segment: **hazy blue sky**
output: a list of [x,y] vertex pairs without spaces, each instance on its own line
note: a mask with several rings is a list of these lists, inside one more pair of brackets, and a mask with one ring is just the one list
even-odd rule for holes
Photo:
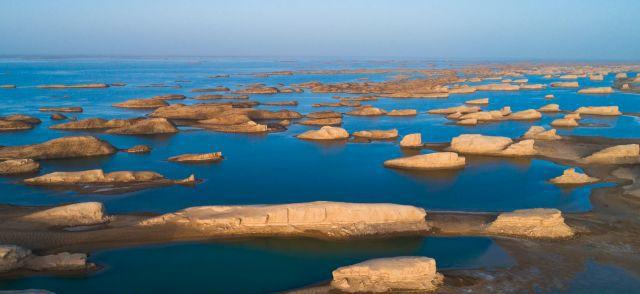
[[603,59],[640,59],[640,0],[445,0],[439,1],[421,0],[326,0],[306,1],[232,0],[226,1],[174,0],[0,0],[0,54],[58,54],[155,55],[257,55],[282,56],[400,56],[478,58]]

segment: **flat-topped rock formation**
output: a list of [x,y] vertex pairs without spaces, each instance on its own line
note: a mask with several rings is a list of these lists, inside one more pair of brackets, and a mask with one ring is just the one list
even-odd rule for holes
[[449,150],[460,153],[467,154],[471,154],[499,156],[523,157],[536,155],[537,153],[534,147],[535,140],[528,139],[517,142],[513,142],[510,138],[495,136],[486,136],[478,134],[464,134],[452,139]]
[[116,153],[117,149],[107,142],[92,136],[78,136],[74,137],[64,137],[48,141],[39,144],[5,147],[0,147],[0,159],[52,159],[67,158],[84,157],[104,155],[108,155]]
[[161,95],[153,96],[152,99],[163,100],[182,100],[186,99],[186,96],[181,94],[164,94],[166,95]]
[[165,118],[150,118],[146,119],[138,120],[132,124],[125,126],[110,129],[105,132],[113,134],[134,135],[143,135],[166,134],[171,134],[179,132],[174,124]]
[[41,107],[40,106],[39,111],[44,112],[56,112],[75,113],[79,113],[83,112],[83,108],[81,107]]
[[219,124],[215,123],[211,123],[211,119],[204,121],[200,121],[196,126],[209,130],[226,133],[264,133],[270,130],[268,125],[260,124],[250,120],[242,123],[232,124],[227,124],[223,123]]
[[533,238],[565,238],[573,236],[574,232],[572,228],[565,224],[564,219],[560,211],[556,209],[551,209],[538,208],[534,209],[524,209],[511,212],[502,213],[487,227],[486,231],[491,234],[521,236]]
[[331,287],[340,291],[350,293],[382,293],[434,291],[439,285],[443,283],[443,275],[436,272],[436,262],[433,258],[425,257],[394,257],[390,258],[383,258],[373,259],[352,265],[341,267],[332,272],[333,278],[331,282]]
[[394,109],[386,114],[389,116],[416,116],[417,114],[417,110],[413,109],[402,109],[398,110]]
[[428,113],[433,114],[447,114],[462,113],[460,114],[471,113],[481,111],[481,108],[476,106],[471,106],[461,105],[461,106],[439,109],[432,109],[428,111]]
[[71,172],[55,172],[32,178],[25,179],[24,183],[30,185],[60,187],[78,190],[82,192],[105,193],[116,193],[120,191],[128,191],[160,186],[176,184],[187,185],[193,185],[196,181],[194,175],[182,180],[174,180],[168,179],[158,173],[147,171],[120,171],[105,173],[99,168],[94,170],[90,170]]
[[158,108],[149,115],[151,117],[160,117],[169,119],[190,120],[204,120],[220,116],[223,113],[231,111],[246,113],[244,110],[232,110],[232,105],[214,104],[196,104],[192,105],[176,104]]
[[582,162],[589,164],[617,164],[636,163],[640,162],[640,144],[628,144],[626,145],[619,145],[603,149],[583,158]]
[[38,85],[37,88],[46,89],[93,89],[108,88],[109,86],[108,84],[102,83],[89,83],[87,84],[54,84],[42,85]]
[[305,125],[320,126],[338,126],[342,124],[342,120],[341,116],[336,118],[308,118],[299,122],[299,124]]
[[579,114],[592,115],[613,116],[621,115],[622,114],[619,110],[619,106],[590,106],[588,107],[581,107],[576,110],[575,113]]
[[237,95],[217,94],[203,94],[195,97],[194,99],[199,100],[204,100],[225,99],[240,99],[244,100],[245,99],[249,99],[249,95]]
[[306,115],[306,117],[311,119],[330,118],[342,118],[342,113],[334,111],[319,111],[317,112],[312,112]]
[[488,105],[489,103],[489,98],[478,98],[480,99],[469,100],[465,101],[465,104],[476,105]]
[[190,227],[203,232],[219,232],[221,236],[242,236],[259,235],[276,236],[280,235],[301,236],[305,235],[338,238],[424,231],[428,228],[425,221],[426,213],[423,209],[411,206],[391,204],[381,204],[326,202],[321,201],[304,203],[273,205],[213,206],[192,207],[173,213],[169,213],[142,221],[139,225],[146,226],[177,225]]
[[555,184],[562,185],[578,185],[591,183],[598,182],[599,178],[591,177],[583,173],[576,172],[574,168],[569,168],[564,170],[563,174],[550,180],[550,182]]
[[260,103],[263,105],[272,106],[296,106],[298,105],[298,101],[292,100],[290,101],[278,101],[268,102],[264,102]]
[[340,140],[349,138],[349,133],[343,128],[327,126],[323,126],[320,130],[312,130],[302,133],[296,137],[300,139],[313,140]]
[[21,122],[33,125],[42,123],[40,119],[29,115],[19,114],[12,114],[14,115],[3,116],[5,117],[0,117],[0,120],[10,122]]
[[221,152],[211,152],[213,153],[191,154],[184,154],[176,156],[171,157],[168,159],[169,161],[187,163],[210,162],[222,161],[223,157]]
[[98,118],[89,118],[75,121],[71,121],[51,126],[50,129],[69,130],[94,130],[116,128],[122,127],[129,126],[133,124],[138,121],[142,120],[142,118],[126,119],[113,119],[109,120]]
[[560,110],[560,108],[558,104],[548,104],[538,108],[539,113],[540,112],[559,112]]
[[193,89],[190,91],[196,93],[209,92],[227,92],[231,90],[227,87],[223,86],[215,86],[217,87],[207,88],[201,88]]
[[532,109],[527,109],[529,110],[525,110],[512,113],[506,117],[507,119],[514,120],[536,120],[541,118],[542,114],[536,110]]
[[474,87],[479,91],[516,91],[520,90],[520,86],[518,85],[511,84],[505,83],[499,83],[495,84],[492,84],[478,85]]
[[547,85],[545,84],[520,84],[520,90],[542,90],[547,88]]
[[95,266],[94,264],[87,262],[87,258],[86,254],[77,253],[73,254],[66,252],[56,254],[41,256],[32,254],[31,250],[15,245],[0,245],[0,273],[3,273],[18,270],[45,271],[49,272],[56,271],[83,271]]
[[576,119],[572,118],[570,118],[564,117],[566,118],[557,119],[553,120],[550,125],[554,127],[568,128],[580,126]]
[[14,84],[0,84],[0,89],[15,89],[17,86]]
[[71,204],[58,206],[49,208],[25,215],[11,221],[14,222],[20,222],[44,224],[48,226],[56,226],[65,227],[84,226],[101,224],[109,221],[109,217],[105,214],[105,209],[102,203],[98,202],[82,202]]
[[406,148],[418,148],[423,146],[420,133],[412,133],[414,134],[409,134],[404,136],[400,142],[400,146]]
[[396,129],[392,129],[390,130],[369,130],[354,132],[353,135],[355,137],[373,140],[385,140],[396,139],[398,136],[398,130]]
[[556,134],[556,129],[553,129],[545,130],[545,128],[540,126],[533,126],[529,128],[529,129],[523,136],[523,138],[527,139],[544,140],[558,140],[562,138],[562,137]]
[[298,119],[303,117],[299,112],[284,109],[279,111],[259,110],[252,110],[247,113],[248,117],[253,120],[270,120],[293,119]]
[[0,118],[0,132],[19,131],[24,130],[28,130],[33,128],[33,125],[31,124],[19,121],[9,121],[1,120]]
[[456,122],[457,125],[470,126],[474,126],[478,124],[478,119],[476,118],[464,118],[466,119],[461,119]]
[[556,88],[579,88],[579,83],[577,82],[553,82],[555,83],[551,83],[551,87]]
[[53,120],[64,120],[68,119],[68,117],[61,113],[53,113],[52,115],[51,113],[50,119]]
[[144,109],[154,109],[170,105],[164,100],[160,99],[151,98],[149,99],[133,99],[118,103],[112,105],[115,107],[123,108]]
[[0,161],[0,175],[13,175],[29,173],[34,173],[39,171],[40,167],[39,163],[31,159],[9,159],[11,160]]
[[357,116],[378,116],[385,115],[387,112],[384,110],[379,108],[373,107],[362,107],[353,110],[347,113],[348,115]]
[[275,87],[269,87],[262,84],[253,84],[255,85],[250,85],[242,89],[240,89],[233,92],[236,94],[275,94],[280,93],[279,89]]
[[459,169],[464,167],[466,163],[465,158],[453,152],[437,152],[435,153],[424,154],[400,158],[388,160],[384,162],[384,166],[392,168],[415,170],[431,170],[454,169]]
[[526,139],[512,144],[500,152],[500,155],[505,156],[512,156],[516,157],[525,156],[532,156],[537,154],[537,153],[534,147],[535,141],[532,139]]
[[581,89],[577,92],[580,94],[609,94],[614,92],[613,88],[611,87],[593,87],[591,88],[587,88]]

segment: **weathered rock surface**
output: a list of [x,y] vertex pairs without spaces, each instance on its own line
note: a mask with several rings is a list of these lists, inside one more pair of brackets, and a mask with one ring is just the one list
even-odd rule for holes
[[541,118],[542,114],[536,110],[532,109],[527,109],[529,110],[525,110],[516,112],[510,114],[507,118],[511,120],[536,120]]
[[222,152],[212,152],[214,153],[192,154],[184,154],[176,156],[171,157],[167,160],[175,162],[193,163],[202,162],[212,162],[219,161],[223,159]]
[[532,139],[527,139],[514,143],[510,145],[505,149],[501,153],[501,155],[508,156],[532,156],[537,154],[534,148],[535,141]]
[[573,236],[574,232],[569,226],[565,224],[564,219],[560,211],[556,209],[549,209],[537,208],[535,209],[528,209],[516,210],[512,212],[501,213],[487,228],[487,232],[493,234],[513,235],[534,238],[564,238]]
[[245,88],[237,90],[233,93],[240,94],[276,94],[280,92],[277,87],[269,87],[262,84],[253,84],[255,85],[250,85]]
[[350,293],[381,293],[402,292],[431,291],[435,290],[443,281],[443,276],[436,272],[436,263],[434,259],[426,257],[393,257],[391,258],[382,258],[369,260],[353,265],[341,267],[332,272],[333,278],[331,282],[331,287],[340,291]]
[[556,97],[552,94],[548,94],[543,98],[548,99],[553,99]]
[[236,111],[241,112],[241,110],[232,110],[231,105],[209,104],[196,104],[192,105],[176,104],[158,108],[149,115],[151,117],[161,117],[169,119],[194,120],[204,120],[220,116],[223,113],[228,113],[231,111]]
[[296,137],[300,139],[315,140],[338,140],[345,139],[349,138],[349,133],[343,128],[327,126],[323,126],[320,130],[312,130],[302,133]]
[[384,110],[379,108],[373,107],[362,107],[351,111],[347,113],[348,115],[359,116],[378,116],[385,115],[387,112]]
[[122,150],[128,153],[147,153],[151,152],[151,147],[147,145],[137,145],[130,148]]
[[274,106],[296,106],[298,105],[298,101],[293,100],[291,101],[278,101],[268,102],[264,102],[260,103],[263,105]]
[[5,272],[11,271],[22,267],[27,258],[31,255],[31,251],[27,249],[18,246],[12,245],[0,245],[0,273]]
[[51,140],[40,144],[6,147],[0,147],[0,159],[51,159],[66,158],[83,157],[104,155],[108,155],[116,153],[117,149],[107,142],[98,139],[92,136],[78,136],[76,137],[65,137]]
[[619,145],[603,149],[592,154],[582,159],[583,162],[590,164],[613,164],[636,163],[640,161],[640,145],[636,144],[629,144],[625,145]]
[[60,271],[83,270],[87,269],[90,265],[87,261],[87,255],[82,253],[75,253],[73,254],[66,252],[56,254],[43,256],[33,256],[26,260],[23,267],[26,269],[37,271]]
[[318,119],[311,118],[300,121],[299,124],[306,125],[327,126],[338,126],[342,124],[342,118],[338,117],[336,118],[316,118]]
[[592,106],[588,107],[580,107],[574,112],[580,114],[593,115],[614,116],[623,114],[619,111],[619,106]]
[[417,110],[413,109],[402,109],[398,110],[394,109],[386,114],[389,116],[416,116],[417,114]]
[[421,134],[419,133],[412,133],[414,134],[409,134],[404,136],[400,142],[400,146],[402,147],[409,148],[413,148],[422,147],[423,145],[421,138]]
[[81,107],[41,107],[40,109],[39,107],[39,111],[44,112],[68,112],[79,113],[83,112],[83,108]]
[[374,140],[383,140],[394,139],[398,137],[398,130],[396,129],[392,129],[390,130],[368,130],[355,132],[352,134],[356,137]]
[[571,127],[576,127],[579,125],[577,121],[575,119],[571,118],[563,118],[561,119],[556,119],[551,122],[551,126],[558,127],[566,127],[564,128]]
[[46,224],[50,226],[66,226],[64,227],[91,225],[100,224],[108,221],[109,217],[105,213],[105,209],[102,203],[98,202],[83,202],[81,203],[69,204],[46,209],[20,217],[18,221],[39,223]]
[[539,90],[546,89],[547,85],[543,84],[521,84],[520,86],[520,90]]
[[256,235],[297,235],[301,236],[308,235],[338,238],[395,233],[423,231],[428,228],[425,220],[426,212],[421,208],[406,205],[329,202],[322,202],[273,205],[213,206],[192,207],[174,213],[170,213],[144,220],[140,224],[144,226],[163,225],[167,224],[188,226],[204,231],[219,231],[220,235],[229,236]]
[[466,104],[477,105],[488,105],[489,103],[489,98],[481,98],[479,99],[469,100],[465,102]]
[[165,95],[161,95],[153,96],[152,99],[165,100],[181,100],[186,99],[186,96],[181,94],[167,94]]
[[113,104],[114,107],[126,108],[143,109],[154,109],[170,105],[163,100],[159,99],[152,98],[150,99],[133,99],[129,100],[119,103]]
[[248,117],[253,120],[272,120],[291,119],[295,119],[302,118],[301,114],[295,111],[283,109],[278,111],[258,110],[252,110],[247,113]]
[[479,154],[494,153],[498,153],[500,152],[513,143],[513,142],[510,138],[494,136],[485,136],[478,134],[464,134],[457,137],[454,137],[451,142],[451,150],[460,153]]
[[516,91],[520,90],[520,86],[506,83],[499,83],[497,84],[491,84],[479,85],[475,86],[478,91]]
[[428,111],[428,113],[433,114],[448,114],[461,113],[461,114],[477,112],[481,110],[480,107],[474,106],[470,106],[462,105],[460,106],[441,109],[433,109]]
[[384,162],[384,166],[394,168],[402,169],[425,170],[457,169],[464,167],[466,163],[465,158],[453,152],[435,152],[437,153],[424,154],[388,160]]
[[553,82],[555,83],[551,83],[551,87],[558,88],[577,88],[579,87],[579,83],[577,82]]
[[176,133],[179,131],[174,124],[165,118],[149,118],[147,119],[139,120],[130,125],[116,128],[110,129],[105,132],[113,134],[136,135],[168,134]]
[[24,122],[18,121],[9,121],[1,120],[0,118],[0,132],[7,131],[13,131],[28,130],[33,128],[33,125]]
[[21,122],[29,124],[40,124],[41,120],[35,117],[27,115],[21,114],[15,114],[6,116],[0,118],[0,120],[7,121],[14,121]]
[[307,118],[319,119],[320,118],[342,118],[342,113],[334,111],[319,111],[317,112],[313,112],[306,115]]
[[538,109],[539,112],[559,112],[560,110],[560,108],[558,104],[548,104],[543,106]]
[[544,127],[538,126],[533,126],[529,128],[529,129],[523,136],[523,138],[527,139],[544,140],[557,140],[562,138],[562,137],[556,134],[556,129],[545,130]]
[[105,129],[122,127],[129,126],[142,119],[137,118],[135,119],[117,119],[107,120],[99,118],[91,118],[74,121],[72,121],[60,124],[54,125],[50,127],[51,129],[72,130],[82,130]]
[[39,163],[31,159],[11,159],[0,162],[0,175],[12,175],[37,172],[40,168]]
[[577,185],[597,182],[600,180],[597,178],[591,177],[583,173],[576,172],[574,168],[569,168],[564,170],[563,174],[550,180],[550,182],[555,184],[562,185]]
[[269,126],[262,124],[260,124],[250,120],[242,123],[234,124],[217,123],[215,124],[211,123],[211,119],[203,121],[199,121],[200,124],[196,125],[209,130],[227,133],[263,133],[269,131]]
[[464,118],[466,119],[461,119],[455,124],[466,126],[474,126],[478,124],[478,119],[476,118]]
[[580,94],[609,94],[614,92],[614,91],[612,87],[594,87],[592,88],[587,88],[581,89],[577,92]]
[[100,83],[92,83],[88,84],[73,84],[67,85],[61,84],[41,85],[37,86],[37,88],[48,89],[93,89],[104,88],[108,88],[109,86],[108,84]]
[[60,113],[55,113],[50,116],[50,118],[53,120],[64,120],[68,119],[68,117]]

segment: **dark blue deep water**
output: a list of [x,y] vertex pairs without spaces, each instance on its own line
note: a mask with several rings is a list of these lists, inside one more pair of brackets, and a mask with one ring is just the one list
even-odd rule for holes
[[[119,153],[112,156],[87,159],[41,161],[43,173],[101,168],[106,171],[127,170],[151,170],[172,178],[183,178],[192,173],[205,181],[195,187],[172,186],[116,195],[94,195],[30,187],[20,184],[21,177],[0,178],[0,203],[22,205],[50,205],[69,202],[98,201],[105,203],[109,213],[142,212],[167,212],[198,205],[284,203],[323,200],[358,202],[389,202],[419,206],[429,210],[504,211],[522,208],[554,207],[567,212],[589,211],[589,193],[595,185],[566,190],[547,183],[549,179],[559,175],[568,167],[542,160],[469,157],[465,170],[443,173],[415,173],[386,169],[381,165],[385,160],[405,155],[395,142],[321,144],[299,140],[293,137],[311,128],[294,124],[285,132],[262,135],[224,134],[184,127],[179,134],[164,136],[130,136],[51,130],[47,128],[56,123],[37,109],[44,106],[80,106],[85,109],[77,118],[127,118],[143,116],[148,112],[110,107],[115,102],[164,94],[183,94],[193,98],[192,89],[223,85],[233,89],[257,82],[273,85],[308,82],[384,81],[397,74],[297,74],[290,76],[255,77],[255,73],[283,70],[406,67],[457,67],[458,63],[415,60],[403,62],[308,59],[298,60],[232,58],[104,59],[0,59],[0,84],[17,84],[17,89],[0,89],[0,115],[20,113],[39,117],[44,122],[30,131],[0,133],[0,145],[17,145],[37,143],[64,136],[90,134],[107,140],[119,148],[148,143],[154,150],[143,155]],[[488,238],[428,238],[336,243],[304,240],[265,240],[225,243],[186,244],[112,250],[93,254],[92,261],[107,266],[104,270],[88,277],[60,278],[37,277],[0,283],[0,289],[43,288],[63,293],[161,293],[165,292],[226,293],[260,293],[296,288],[330,279],[331,269],[373,257],[404,255],[425,255],[435,257],[443,268],[508,266],[510,259]],[[572,110],[580,106],[619,105],[623,112],[640,113],[640,96],[631,94],[578,95],[574,89],[548,89],[540,91],[488,92],[452,96],[447,99],[381,99],[367,103],[387,110],[409,108],[417,109],[420,115],[411,118],[391,117],[367,118],[344,116],[343,127],[349,131],[397,128],[401,135],[420,131],[425,142],[445,142],[460,134],[471,133],[519,137],[532,125],[548,126],[555,116],[545,114],[542,120],[534,122],[511,121],[468,127],[452,125],[442,116],[426,114],[425,110],[458,105],[467,100],[488,97],[492,100],[488,110],[509,106],[515,111],[556,103],[563,109]],[[630,130],[639,128],[638,117],[626,115],[614,118],[587,117],[583,120],[596,126],[559,130],[560,134],[604,136],[616,138],[639,137]],[[334,94],[304,93],[250,96],[260,102],[298,100],[298,107],[258,106],[272,111],[285,108],[303,113],[334,109],[311,107],[314,103],[335,102]],[[221,151],[226,159],[218,164],[186,165],[167,162],[168,157],[184,153],[197,153]],[[48,90],[34,87],[43,84],[97,83],[125,82],[128,86],[103,89]],[[602,83],[579,78],[581,86],[609,86],[614,78],[610,74]],[[551,83],[538,77],[528,77],[531,83]],[[187,99],[173,102],[191,104],[203,101]],[[158,83],[181,88],[143,86]],[[217,74],[230,74],[229,78],[207,78]],[[543,99],[550,92],[557,97],[552,100]]]

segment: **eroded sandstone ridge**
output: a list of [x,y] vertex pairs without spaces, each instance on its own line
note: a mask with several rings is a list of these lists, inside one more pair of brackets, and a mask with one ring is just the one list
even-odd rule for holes
[[65,158],[84,157],[104,155],[108,155],[116,153],[117,149],[107,142],[92,136],[78,136],[74,137],[66,137],[55,139],[38,144],[7,147],[0,147],[0,159],[52,159]]
[[502,213],[487,227],[486,231],[491,234],[512,235],[536,238],[564,238],[573,236],[574,232],[572,228],[565,224],[564,219],[560,211],[556,209],[537,208],[535,209],[524,209],[511,212]]
[[394,257],[390,258],[382,258],[369,260],[356,264],[339,268],[332,272],[333,278],[331,282],[331,287],[344,292],[353,293],[359,292],[374,293],[381,293],[403,291],[434,291],[443,281],[443,275],[436,272],[436,262],[433,258],[425,257]]
[[35,255],[28,249],[14,245],[0,245],[0,273],[22,269],[36,271],[72,271],[85,270],[95,266],[94,264],[88,263],[86,254],[77,253],[73,254],[66,252],[50,255],[41,256]]
[[193,228],[204,231],[217,232],[221,235],[233,236],[252,235],[319,235],[336,238],[423,231],[428,229],[425,219],[426,215],[424,209],[411,206],[391,204],[378,204],[331,202],[320,201],[304,203],[273,205],[213,206],[192,207],[173,213],[169,213],[142,221],[139,225],[146,226],[179,225]]
[[466,163],[465,158],[453,152],[435,152],[437,153],[424,154],[400,158],[385,161],[384,164],[387,167],[402,169],[429,170],[454,169],[459,169],[464,167]]

